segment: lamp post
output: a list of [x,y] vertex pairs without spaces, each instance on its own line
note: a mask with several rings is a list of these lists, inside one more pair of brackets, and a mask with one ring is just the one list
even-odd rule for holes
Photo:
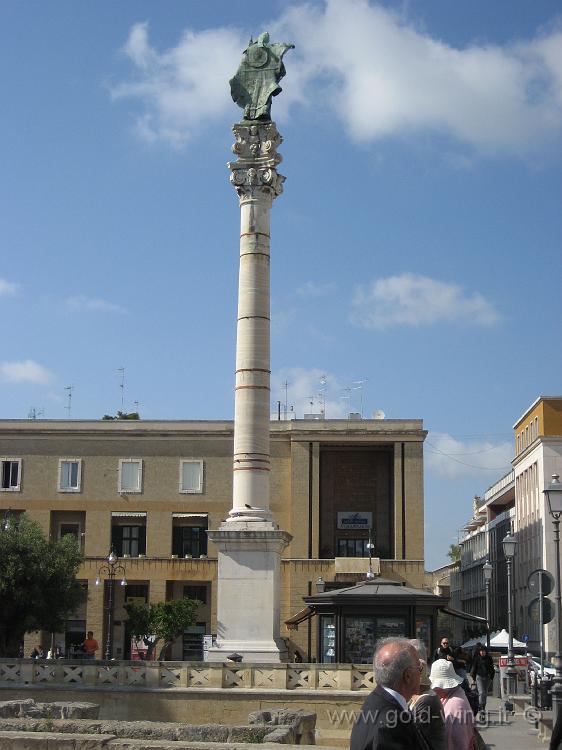
[[374,580],[375,576],[372,567],[372,556],[374,548],[374,544],[372,540],[372,530],[373,529],[369,528],[369,536],[367,546],[369,554],[369,567],[368,571],[366,575],[366,580]]
[[490,650],[490,623],[491,615],[490,608],[490,589],[493,567],[489,560],[486,560],[486,562],[482,567],[484,576],[486,593],[486,614],[487,632],[486,636],[487,640],[487,649]]
[[554,658],[555,671],[554,684],[552,689],[553,709],[553,722],[555,723],[561,709],[562,701],[562,667],[561,644],[561,625],[562,621],[561,596],[560,547],[560,518],[562,514],[562,485],[559,480],[559,474],[553,474],[551,484],[543,491],[547,499],[549,512],[552,518],[554,529],[555,561],[555,592],[556,614],[556,652]]
[[517,539],[512,534],[508,534],[502,541],[503,550],[507,565],[507,577],[508,595],[507,599],[508,605],[508,657],[506,673],[508,680],[508,694],[517,693],[517,682],[516,684],[517,671],[515,665],[513,647],[512,616],[512,565],[517,543]]
[[118,562],[118,558],[112,547],[104,563],[100,566],[95,583],[98,587],[102,582],[102,577],[107,576],[109,585],[108,589],[107,626],[107,634],[105,652],[104,656],[106,660],[111,660],[113,651],[113,630],[114,608],[114,586],[116,575],[122,575],[121,586],[126,586],[127,582],[125,576],[125,567]]

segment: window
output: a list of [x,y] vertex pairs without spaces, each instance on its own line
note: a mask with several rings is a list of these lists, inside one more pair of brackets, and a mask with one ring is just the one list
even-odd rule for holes
[[187,585],[183,587],[183,597],[200,601],[203,605],[207,603],[207,585]]
[[59,462],[59,491],[64,492],[76,492],[80,491],[81,475],[81,461],[78,459],[61,459]]
[[142,460],[138,459],[121,459],[119,466],[119,492],[124,493],[138,493],[142,492]]
[[173,531],[172,554],[182,557],[190,556],[196,558],[207,554],[207,527],[197,526],[174,526]]
[[21,487],[21,459],[10,459],[6,458],[1,460],[1,485],[0,489],[3,491],[20,491]]
[[339,557],[368,557],[369,552],[368,549],[368,539],[340,538],[338,541],[337,551]]
[[112,545],[116,554],[120,557],[124,556],[137,557],[141,554],[146,554],[146,525],[131,524],[115,525],[112,528]]
[[81,532],[79,523],[60,523],[59,528],[59,539],[61,539],[66,535],[70,535],[74,537],[80,543],[80,538]]
[[180,463],[180,492],[185,493],[202,493],[203,489],[203,461],[199,460],[182,460]]

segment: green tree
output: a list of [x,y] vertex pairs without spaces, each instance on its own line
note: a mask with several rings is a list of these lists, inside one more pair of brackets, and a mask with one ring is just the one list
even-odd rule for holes
[[162,661],[165,650],[191,625],[195,622],[197,610],[201,603],[197,600],[186,598],[175,600],[145,604],[130,603],[125,605],[131,634],[137,643],[143,641],[148,645],[147,659],[151,658],[157,647],[160,643],[158,659]]
[[49,541],[45,538],[39,525],[24,514],[16,520],[12,520],[0,528],[0,656],[15,656],[26,632],[36,630],[54,632],[63,628],[64,621],[72,614],[87,597],[87,592],[75,578],[83,558],[74,536],[68,535],[57,541]]
[[447,554],[452,562],[456,562],[460,560],[461,554],[461,549],[460,545],[456,544],[450,544],[449,550]]

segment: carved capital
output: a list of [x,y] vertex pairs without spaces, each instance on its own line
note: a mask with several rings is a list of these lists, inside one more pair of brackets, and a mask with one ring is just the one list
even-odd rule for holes
[[275,122],[267,122],[237,123],[232,127],[236,140],[232,147],[233,152],[239,157],[236,161],[227,163],[232,173],[230,179],[238,194],[240,200],[256,197],[260,194],[267,196],[272,200],[282,193],[285,177],[277,172],[276,166],[282,161],[281,155],[277,153],[277,148],[282,142],[282,136],[278,133]]

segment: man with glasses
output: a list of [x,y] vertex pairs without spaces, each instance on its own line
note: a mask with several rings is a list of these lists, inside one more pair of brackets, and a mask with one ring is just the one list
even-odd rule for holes
[[441,640],[440,646],[436,650],[433,656],[433,661],[438,661],[436,660],[443,659],[453,662],[454,660],[454,653],[449,641],[448,637],[444,636]]
[[352,731],[350,745],[350,750],[428,750],[428,746],[414,722],[408,706],[408,701],[420,691],[420,674],[423,667],[417,651],[406,638],[387,638],[378,642],[373,661],[374,677],[377,688],[366,698]]

